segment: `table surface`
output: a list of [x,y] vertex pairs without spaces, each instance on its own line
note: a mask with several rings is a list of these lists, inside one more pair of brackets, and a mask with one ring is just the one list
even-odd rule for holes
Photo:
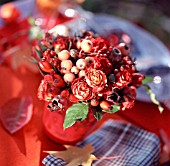
[[[0,65],[0,106],[2,106],[5,102],[14,97],[22,97],[28,95],[32,97],[34,106],[32,119],[27,125],[17,132],[11,135],[4,128],[0,122],[0,157],[1,165],[16,166],[36,166],[41,165],[41,160],[47,155],[42,151],[49,150],[56,150],[62,148],[62,146],[56,143],[51,140],[44,134],[42,126],[42,118],[44,103],[38,100],[36,95],[39,84],[42,78],[38,72],[36,73],[26,66],[22,64],[15,70],[11,68],[10,61],[6,60],[4,65]],[[170,138],[170,130],[169,125],[170,115],[170,111],[166,107],[162,114],[160,114],[157,108],[158,107],[151,103],[147,103],[140,101],[136,101],[135,105],[133,109],[106,116],[99,124],[110,118],[124,120],[132,123],[156,134],[159,135],[159,130],[164,129]],[[1,28],[1,33],[4,32]]]

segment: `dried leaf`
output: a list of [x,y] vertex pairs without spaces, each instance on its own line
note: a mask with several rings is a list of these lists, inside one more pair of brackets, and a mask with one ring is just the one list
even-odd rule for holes
[[1,120],[3,125],[11,134],[14,133],[19,130],[27,124],[30,120],[32,116],[32,112],[33,108],[32,99],[31,97],[24,97],[22,98],[13,98],[3,105],[0,109],[0,120]]
[[90,144],[88,144],[83,147],[82,148],[74,146],[65,146],[67,149],[64,151],[55,151],[57,152],[51,151],[44,151],[47,153],[52,154],[57,157],[62,159],[67,162],[67,166],[80,166],[78,165],[87,166],[91,166],[91,165],[93,161],[93,160],[97,160],[97,158],[93,155],[91,154],[94,150],[93,146]]

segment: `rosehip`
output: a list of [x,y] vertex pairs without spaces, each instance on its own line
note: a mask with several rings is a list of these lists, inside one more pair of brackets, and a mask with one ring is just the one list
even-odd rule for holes
[[65,87],[65,83],[61,76],[57,74],[54,74],[54,86],[58,87],[62,87],[60,88]]
[[117,48],[113,48],[113,53],[116,55],[120,56],[121,55],[121,51]]
[[93,44],[90,40],[84,39],[81,43],[81,49],[85,52],[90,52],[92,50],[93,46]]
[[63,60],[61,63],[61,69],[64,70],[71,70],[71,69],[73,65],[72,61],[70,60]]
[[78,59],[76,63],[77,68],[81,70],[85,69],[86,65],[86,63],[85,59]]
[[111,110],[112,108],[110,103],[106,101],[104,101],[104,100],[100,102],[100,107],[104,110]]
[[71,69],[71,72],[74,74],[78,74],[79,73],[79,69],[75,66],[74,65]]
[[69,51],[67,50],[62,50],[62,51],[58,53],[58,56],[59,60],[63,61],[61,60],[65,60],[69,59],[70,55]]
[[52,57],[56,56],[56,52],[51,50],[50,53],[50,54]]
[[92,99],[91,102],[92,107],[93,106],[97,106],[99,103],[100,102],[96,99]]
[[40,69],[45,72],[49,72],[48,73],[52,71],[53,71],[53,69],[51,65],[48,61],[42,61],[44,60],[40,61],[39,60],[38,66],[39,64]]
[[75,75],[72,73],[68,73],[64,75],[64,80],[66,83],[70,83],[75,79]]
[[129,55],[130,51],[130,48],[126,45],[128,44],[122,43],[119,44],[115,47],[117,48],[121,51],[122,55]]

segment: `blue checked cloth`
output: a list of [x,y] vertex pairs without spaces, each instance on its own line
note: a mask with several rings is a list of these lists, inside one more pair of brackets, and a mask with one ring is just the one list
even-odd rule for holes
[[[97,158],[106,158],[104,159],[100,159],[92,163],[93,166],[155,166],[159,165],[160,153],[160,141],[158,137],[154,134],[133,125],[132,124],[119,121],[114,121],[110,120],[105,122],[103,126],[89,136],[83,141],[77,144],[77,146],[83,146],[89,143],[92,144],[95,149],[93,153]],[[47,166],[65,166],[67,163],[61,159],[58,158],[52,155],[48,155],[47,157],[43,159],[42,163]]]

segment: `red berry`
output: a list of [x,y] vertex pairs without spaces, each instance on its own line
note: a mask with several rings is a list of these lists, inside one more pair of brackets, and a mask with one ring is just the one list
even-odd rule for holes
[[104,100],[100,102],[100,107],[104,110],[111,110],[111,108],[112,108],[110,103],[106,101],[105,102]]
[[49,72],[48,73],[52,71],[53,71],[53,69],[50,63],[46,61],[42,61],[44,60],[40,61],[38,62],[40,63],[38,63],[41,70],[45,72]]
[[9,23],[15,21],[19,18],[20,14],[20,12],[18,8],[12,3],[9,3],[2,5],[0,12],[0,17],[7,23]]
[[58,87],[62,87],[60,88],[65,87],[65,83],[61,76],[57,74],[54,74],[54,86]]
[[70,97],[69,96],[69,90],[63,90],[62,92],[61,90],[60,96],[66,98]]
[[99,103],[100,102],[96,99],[92,99],[91,102],[92,107],[93,106],[97,106]]
[[127,44],[123,43],[121,43],[115,47],[117,48],[121,51],[122,55],[126,55],[124,56],[129,55],[130,51],[130,49]]

